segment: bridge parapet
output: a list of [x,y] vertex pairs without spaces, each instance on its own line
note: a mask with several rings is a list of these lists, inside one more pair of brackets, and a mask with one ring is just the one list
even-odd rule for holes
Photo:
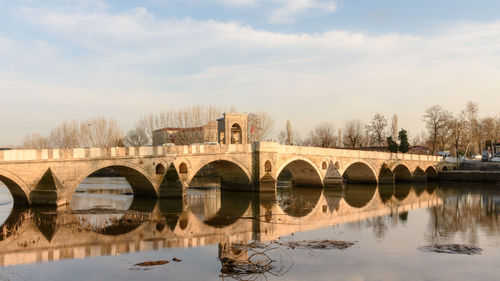
[[167,156],[184,155],[216,154],[233,153],[248,153],[252,151],[252,146],[249,144],[236,145],[238,144],[223,145],[215,144],[191,144],[193,145],[171,146],[158,146],[136,147],[122,147],[100,148],[83,148],[61,149],[41,149],[37,150],[33,149],[11,150],[0,151],[0,162],[33,161],[72,160],[100,158],[157,157]]
[[276,152],[286,154],[296,154],[317,155],[326,156],[345,157],[369,159],[390,160],[402,160],[425,161],[442,162],[443,158],[439,156],[414,154],[394,153],[389,152],[367,151],[351,149],[319,148],[321,147],[293,146],[283,145],[273,142],[262,142],[254,144],[254,150],[262,152]]

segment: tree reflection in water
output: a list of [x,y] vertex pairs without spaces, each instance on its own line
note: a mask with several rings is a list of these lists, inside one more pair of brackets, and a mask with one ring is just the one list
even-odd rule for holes
[[453,185],[447,184],[443,184],[442,195],[444,203],[440,206],[436,206],[429,209],[430,217],[426,240],[432,244],[452,242],[456,240],[462,240],[467,243],[473,245],[478,245],[479,232],[483,232],[489,237],[497,237],[500,233],[500,193],[498,190],[498,186],[486,184],[473,184],[475,185],[453,183]]

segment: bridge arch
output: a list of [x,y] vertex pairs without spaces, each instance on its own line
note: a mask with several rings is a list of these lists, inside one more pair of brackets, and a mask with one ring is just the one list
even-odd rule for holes
[[395,182],[410,182],[413,180],[413,176],[412,173],[410,169],[407,165],[403,163],[398,163],[393,169],[393,171]]
[[195,176],[203,176],[204,169],[209,167],[213,169],[214,175],[220,177],[220,187],[224,189],[241,190],[251,190],[251,174],[249,169],[241,162],[231,157],[223,156],[218,156],[218,157],[201,162],[196,167],[192,167],[192,171],[188,172],[188,176],[186,180],[186,186],[193,186]]
[[427,167],[425,171],[427,175],[427,179],[429,180],[433,180],[438,178],[438,174],[437,169],[433,166],[431,165]]
[[290,171],[293,181],[296,186],[309,186],[322,187],[323,185],[322,173],[316,165],[316,164],[307,158],[303,157],[296,157],[290,159],[281,165],[281,167],[276,171],[275,178],[278,179],[283,171],[286,169]]
[[343,176],[344,180],[350,183],[377,183],[377,178],[376,174],[371,166],[367,163],[363,161],[358,160],[350,164],[345,170],[342,176]]
[[76,180],[76,186],[74,186],[69,194],[73,194],[78,186],[85,178],[98,171],[105,168],[111,168],[125,178],[130,185],[134,193],[134,196],[145,197],[150,197],[154,198],[158,197],[158,184],[154,177],[141,166],[125,161],[101,161],[103,162],[98,162],[90,168],[83,172]]
[[413,172],[413,180],[416,182],[426,182],[427,180],[427,173],[419,166],[417,166]]
[[6,185],[10,192],[14,200],[14,204],[19,205],[30,206],[30,196],[31,190],[28,186],[24,181],[14,174],[5,170],[0,169],[0,181]]

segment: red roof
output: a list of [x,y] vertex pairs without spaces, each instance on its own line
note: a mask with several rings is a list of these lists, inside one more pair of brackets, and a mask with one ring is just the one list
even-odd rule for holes
[[172,131],[176,132],[183,131],[192,131],[201,130],[204,128],[202,127],[191,127],[187,128],[171,127],[165,127],[160,129],[154,130],[154,132],[163,131]]
[[413,146],[408,149],[410,150],[429,150],[429,147],[416,145],[417,146]]

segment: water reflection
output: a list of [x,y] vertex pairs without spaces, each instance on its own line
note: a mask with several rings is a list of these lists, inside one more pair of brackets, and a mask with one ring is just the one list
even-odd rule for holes
[[362,208],[370,202],[374,196],[378,185],[372,184],[352,184],[345,187],[345,195],[344,199],[349,205],[355,208]]
[[206,225],[219,228],[225,227],[233,224],[245,214],[250,206],[250,204],[252,197],[252,193],[248,192],[239,192],[224,190],[212,190],[214,189],[203,190],[199,189],[194,192],[188,192],[187,203],[191,212]]
[[129,210],[135,198],[131,194],[132,190],[129,184],[124,178],[118,177],[87,177],[79,186],[72,198],[70,205],[70,210],[79,211],[76,216],[84,228],[91,229],[98,232],[105,233],[116,231],[116,225],[120,225],[120,220],[125,219],[123,213],[117,213],[116,210]]
[[[459,240],[464,240],[468,243],[474,245],[478,245],[481,232],[485,233],[487,237],[497,237],[500,233],[500,214],[499,210],[500,204],[500,193],[497,186],[482,184],[473,184],[475,185],[457,183],[453,184],[447,183],[443,183],[438,191],[443,198],[443,203],[439,206],[435,206],[429,209],[430,217],[426,239],[431,243],[450,243]],[[495,238],[495,246],[499,243]]]
[[323,194],[327,203],[329,211],[332,212],[335,210],[338,211],[340,202],[344,196],[344,190],[343,185],[328,185],[324,187]]
[[[37,262],[43,257],[42,253],[48,252],[51,260],[80,258],[92,255],[111,255],[153,249],[177,247],[191,247],[203,245],[224,243],[230,237],[230,242],[269,241],[294,233],[348,223],[352,229],[371,228],[375,237],[382,239],[396,226],[406,224],[412,220],[411,212],[420,208],[428,208],[429,216],[426,238],[429,242],[440,242],[455,239],[459,236],[466,236],[469,243],[477,243],[480,230],[495,236],[499,234],[500,192],[486,187],[471,189],[461,187],[432,184],[362,185],[336,185],[319,188],[280,186],[275,194],[269,193],[263,194],[212,189],[194,189],[188,191],[185,199],[145,200],[128,195],[129,185],[120,179],[95,179],[89,178],[75,195],[70,206],[60,208],[30,209],[15,208],[4,213],[5,219],[0,231],[0,261],[5,265]],[[8,258],[15,255],[16,259]]]
[[313,187],[299,187],[295,188],[289,187],[282,187],[277,189],[277,201],[279,205],[283,210],[287,214],[291,216],[297,217],[301,217],[305,216],[311,212],[316,206],[322,193],[322,189],[317,188]]

